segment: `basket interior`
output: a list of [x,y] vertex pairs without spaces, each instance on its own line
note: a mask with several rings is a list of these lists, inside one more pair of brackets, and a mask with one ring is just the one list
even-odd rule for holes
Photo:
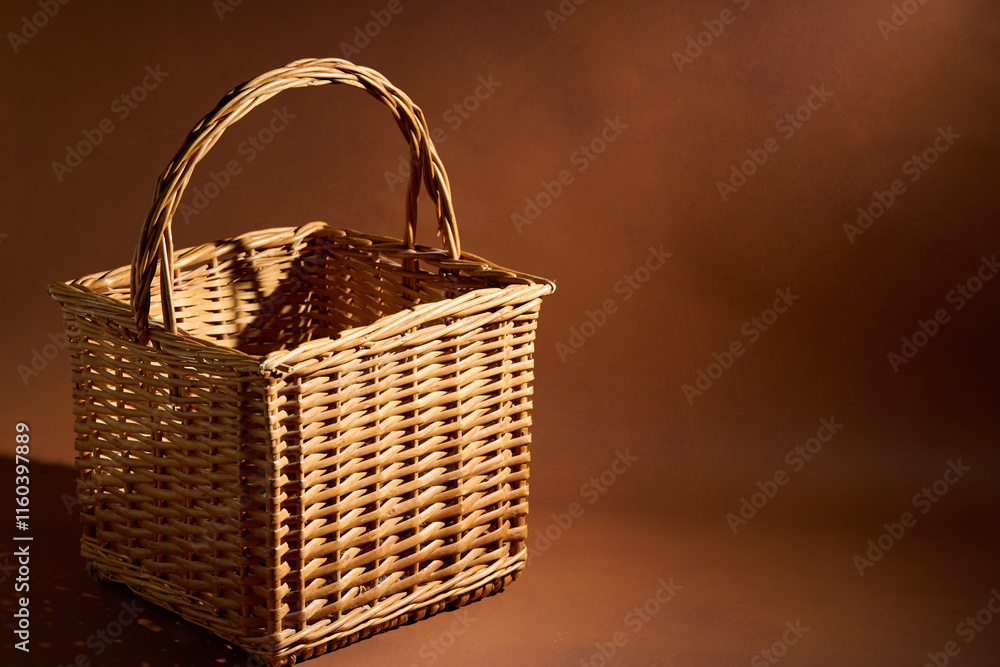
[[[430,249],[414,253],[398,242],[372,243],[373,237],[324,228],[321,232],[262,246],[245,237],[179,252],[172,293],[178,327],[188,334],[250,355],[263,355],[373,323],[383,317],[417,305],[453,297],[478,288],[503,286],[528,280],[474,275],[468,269],[481,268],[474,262],[451,262],[442,251]],[[107,283],[93,280],[87,287],[118,300],[129,302],[128,279]],[[151,317],[161,319],[159,279],[153,281]]]

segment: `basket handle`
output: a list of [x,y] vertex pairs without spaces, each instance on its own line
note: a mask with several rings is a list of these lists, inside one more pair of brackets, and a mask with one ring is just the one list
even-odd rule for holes
[[452,203],[448,177],[430,137],[430,132],[422,111],[402,92],[376,71],[341,59],[327,58],[298,60],[246,82],[229,92],[214,110],[197,123],[158,180],[151,210],[143,224],[132,262],[130,290],[139,341],[144,344],[149,341],[149,320],[152,284],[158,260],[160,264],[161,304],[164,324],[171,333],[177,333],[172,297],[173,249],[171,222],[184,190],[197,164],[213,146],[225,130],[257,106],[284,90],[291,88],[338,83],[361,88],[388,106],[410,147],[412,170],[408,181],[404,241],[409,248],[414,248],[417,222],[417,201],[422,180],[436,206],[439,227],[438,231],[452,259],[459,259],[461,254],[459,235]]

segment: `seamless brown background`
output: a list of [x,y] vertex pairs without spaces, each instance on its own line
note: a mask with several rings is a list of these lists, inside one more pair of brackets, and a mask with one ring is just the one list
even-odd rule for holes
[[[989,281],[959,310],[948,294],[1000,251],[996,183],[1000,141],[1000,11],[989,0],[848,2],[452,2],[410,1],[358,51],[343,51],[389,2],[69,2],[26,40],[0,46],[4,148],[0,236],[3,453],[12,454],[16,421],[32,428],[33,650],[27,657],[3,642],[4,662],[62,666],[83,652],[95,665],[245,665],[247,656],[151,607],[98,655],[87,639],[110,623],[130,594],[90,583],[76,554],[76,523],[61,497],[74,489],[68,355],[47,344],[62,330],[59,309],[45,294],[46,285],[128,264],[157,177],[191,126],[236,84],[300,57],[346,57],[381,71],[415,100],[444,137],[438,147],[451,178],[464,249],[559,283],[544,304],[537,343],[530,564],[521,581],[497,598],[368,640],[312,662],[318,665],[602,665],[771,665],[759,652],[782,640],[788,622],[810,628],[779,660],[788,665],[923,665],[951,641],[961,650],[949,665],[1000,665],[1000,618],[984,624],[968,644],[957,626],[984,607],[999,582],[997,415],[999,280]],[[231,159],[241,170],[209,200],[185,199],[199,213],[174,220],[177,247],[313,220],[395,236],[402,233],[403,192],[386,181],[406,147],[386,112],[355,89],[326,87],[285,93],[246,118],[218,143],[191,183],[201,194]],[[861,577],[853,560],[908,510],[917,522]],[[853,244],[843,229],[899,178],[906,190]],[[894,370],[887,357],[942,308],[949,318],[912,359]],[[726,519],[781,470],[788,480],[735,535]],[[78,166],[58,177],[52,166],[107,117],[114,127]],[[924,515],[913,500],[958,459],[970,469]],[[778,149],[724,201],[716,183],[765,145]],[[844,425],[800,470],[785,455],[816,434],[823,418]],[[3,528],[0,552],[4,623],[11,622],[13,528]],[[799,298],[753,341],[744,326],[773,303],[780,289]],[[905,165],[949,129],[957,138],[916,181]],[[19,34],[41,5],[19,0],[0,7],[0,29]],[[830,95],[790,137],[779,122],[821,89]],[[651,247],[672,254],[626,301],[625,276],[640,278]],[[126,116],[118,99],[146,78],[149,67],[163,79]],[[282,109],[289,121],[249,162],[247,144]],[[594,160],[579,157],[611,121],[620,131]],[[486,80],[494,87],[465,118],[455,112]],[[719,376],[690,402],[681,387],[695,384],[699,369]],[[6,462],[0,517],[12,516],[12,467]],[[737,341],[746,350],[721,373],[708,367]],[[667,604],[650,601],[663,580],[681,586]],[[565,170],[572,178],[551,201],[539,196]],[[614,308],[598,328],[583,324],[610,299]],[[423,210],[421,238],[435,245],[434,222]],[[626,453],[636,461],[626,469],[611,464]],[[519,228],[512,215],[536,218]]]

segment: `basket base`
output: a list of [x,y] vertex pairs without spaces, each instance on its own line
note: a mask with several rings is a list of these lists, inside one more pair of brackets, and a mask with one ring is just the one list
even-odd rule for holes
[[[280,647],[270,638],[256,637],[251,646],[247,636],[236,635],[230,621],[204,602],[127,561],[120,555],[101,547],[93,538],[83,537],[81,541],[81,553],[87,560],[87,569],[92,578],[103,585],[122,584],[144,600],[168,610],[195,624],[208,630],[225,641],[238,647],[251,656],[254,664],[278,667],[295,664],[336,650],[383,632],[414,623],[442,612],[455,610],[501,592],[521,575],[525,561],[523,552],[513,559],[503,570],[496,572],[487,580],[455,591],[425,605],[378,623],[374,623],[356,631],[339,634],[306,643],[302,642]],[[260,650],[262,645],[268,649]]]

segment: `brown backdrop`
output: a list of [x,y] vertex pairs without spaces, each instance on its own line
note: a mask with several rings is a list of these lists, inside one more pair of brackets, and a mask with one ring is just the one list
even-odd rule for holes
[[[986,603],[1000,584],[996,468],[999,281],[990,267],[1000,251],[995,184],[1000,143],[1000,11],[988,0],[877,2],[467,2],[71,2],[16,0],[0,8],[4,174],[0,253],[5,381],[0,392],[9,455],[16,421],[32,428],[33,652],[2,651],[25,664],[69,664],[80,653],[98,665],[245,664],[245,656],[163,612],[146,608],[112,645],[88,642],[132,597],[91,583],[75,550],[76,520],[61,498],[73,489],[70,387],[59,309],[45,294],[47,284],[127,264],[158,175],[192,125],[234,85],[299,57],[345,57],[382,71],[424,109],[451,177],[464,248],[500,263],[558,280],[558,290],[543,306],[538,343],[532,482],[532,562],[522,580],[498,598],[363,642],[315,664],[607,664],[768,665],[765,648],[788,664],[998,664],[1000,629]],[[177,247],[312,220],[397,236],[402,232],[403,192],[392,175],[406,145],[377,103],[353,89],[326,87],[283,94],[230,130],[199,168],[175,228]],[[907,511],[915,521],[870,567],[855,560]],[[13,572],[3,570],[4,622],[11,622]],[[14,488],[8,460],[0,506],[10,518]],[[425,210],[421,239],[437,244]],[[228,181],[218,175],[231,160],[240,168]]]

